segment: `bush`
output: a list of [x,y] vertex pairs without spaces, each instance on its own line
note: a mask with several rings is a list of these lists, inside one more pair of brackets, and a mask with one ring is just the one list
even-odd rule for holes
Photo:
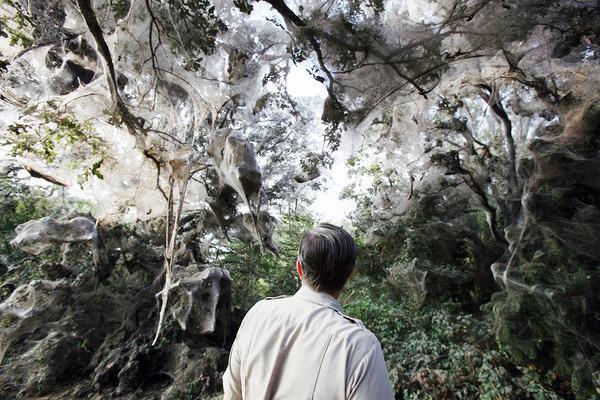
[[342,299],[344,309],[349,315],[359,318],[380,340],[390,375],[391,382],[398,398],[407,399],[560,399],[551,389],[553,374],[544,374],[535,368],[517,367],[510,359],[507,352],[496,342],[490,329],[492,321],[461,311],[458,304],[451,301],[431,303],[417,310],[412,304],[395,302],[378,289],[379,285],[365,276],[358,276],[348,287],[349,291]]

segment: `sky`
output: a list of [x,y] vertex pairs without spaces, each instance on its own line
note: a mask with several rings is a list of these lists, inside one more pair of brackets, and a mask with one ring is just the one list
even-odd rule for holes
[[[340,199],[341,194],[348,182],[346,161],[351,155],[353,148],[353,144],[349,138],[342,142],[339,150],[333,154],[334,161],[330,170],[322,169],[322,173],[327,179],[322,191],[315,193],[315,199],[308,208],[317,220],[341,225],[348,222],[347,216],[355,209],[356,203],[350,199]],[[304,62],[291,68],[287,81],[287,88],[290,95],[299,99],[309,97],[318,97],[324,99],[328,96],[325,87],[310,76],[306,70],[309,65]],[[317,141],[323,141],[319,132],[315,132]]]

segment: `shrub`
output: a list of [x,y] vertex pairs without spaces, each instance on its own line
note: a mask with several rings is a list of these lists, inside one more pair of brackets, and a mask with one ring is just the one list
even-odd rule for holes
[[375,295],[373,290],[378,286],[365,277],[361,277],[350,285],[350,295],[343,297],[344,309],[349,315],[361,319],[369,329],[375,333],[381,343],[393,386],[397,398],[410,399],[559,399],[551,390],[552,379],[537,370],[516,366],[510,359],[507,352],[496,342],[490,328],[492,321],[461,311],[458,304],[451,302],[438,302],[416,309],[410,304],[397,303],[384,294]]

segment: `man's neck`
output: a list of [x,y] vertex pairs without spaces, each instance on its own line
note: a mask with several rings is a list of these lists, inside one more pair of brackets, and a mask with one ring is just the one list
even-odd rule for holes
[[336,300],[338,300],[341,294],[341,291],[333,292],[333,293],[325,291],[320,291],[314,288],[307,284],[303,283],[302,282],[302,286],[307,288],[315,292],[323,293],[331,296]]

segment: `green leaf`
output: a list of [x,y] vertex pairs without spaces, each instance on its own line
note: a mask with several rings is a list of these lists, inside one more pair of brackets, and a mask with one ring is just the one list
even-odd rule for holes
[[93,164],[91,170],[92,174],[100,179],[105,179],[99,170],[102,165],[104,161],[104,158],[101,159]]

